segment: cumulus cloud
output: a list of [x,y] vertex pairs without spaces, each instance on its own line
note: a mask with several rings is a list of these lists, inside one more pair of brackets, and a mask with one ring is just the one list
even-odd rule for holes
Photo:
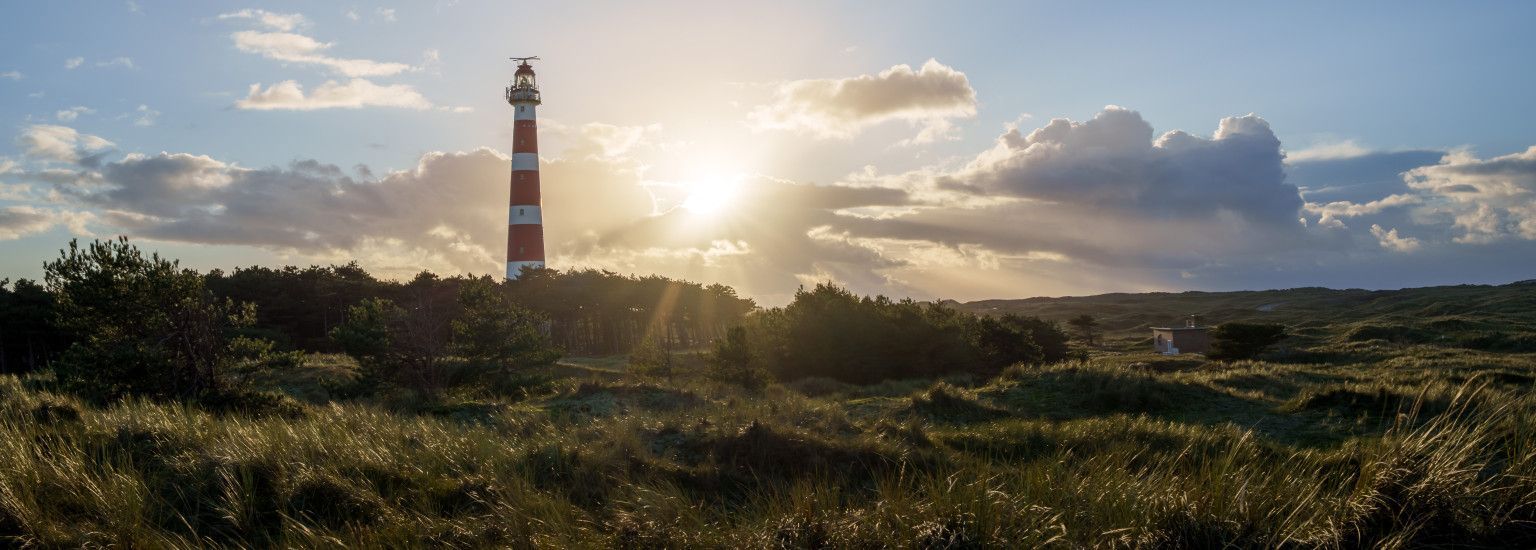
[[51,160],[72,163],[90,162],[99,153],[113,146],[112,142],[98,136],[81,133],[70,127],[54,125],[33,125],[26,128],[16,140],[27,156],[42,160]]
[[221,14],[217,18],[222,20],[237,19],[251,20],[263,26],[276,31],[288,32],[308,24],[307,20],[302,14],[294,13],[277,13],[259,9],[247,9]]
[[55,116],[58,120],[68,122],[73,121],[83,114],[91,114],[95,112],[94,110],[83,106],[76,106],[70,108],[57,111]]
[[1002,135],[994,148],[981,154],[961,172],[943,180],[940,185],[955,189],[1044,202],[1084,213],[1113,213],[1175,220],[1229,218],[1273,226],[1295,226],[1302,203],[1297,187],[1286,182],[1279,142],[1263,119],[1253,115],[1223,119],[1210,139],[1175,130],[1153,139],[1153,129],[1136,111],[1110,106],[1087,122],[1056,119],[1026,135],[1016,128]]
[[286,32],[248,31],[237,31],[231,35],[237,48],[244,52],[257,54],[270,59],[293,63],[320,65],[349,77],[392,76],[411,69],[411,65],[395,62],[386,62],[357,58],[341,58],[324,55],[324,51],[330,48],[333,44],[320,42],[308,36]]
[[1318,224],[1327,227],[1347,227],[1342,219],[1378,214],[1389,209],[1400,208],[1416,205],[1424,203],[1422,197],[1418,195],[1405,193],[1392,195],[1363,203],[1357,203],[1349,201],[1336,201],[1324,204],[1309,202],[1305,204],[1306,211],[1319,217]]
[[25,77],[21,72],[14,70],[10,70],[12,71],[0,72],[0,78],[2,78],[19,81]]
[[90,235],[85,224],[94,218],[90,213],[58,209],[48,209],[25,205],[0,207],[0,241],[17,239],[29,235],[47,231],[57,226],[64,226],[77,235]]
[[83,57],[75,57],[65,60],[64,67],[69,70],[77,68],[83,64],[85,60]]
[[240,109],[257,110],[310,110],[334,108],[391,107],[414,109],[428,109],[434,106],[412,86],[404,84],[380,85],[365,79],[355,78],[343,83],[327,81],[306,95],[302,86],[293,79],[273,84],[263,89],[260,84],[251,84],[246,98],[236,101],[235,106]]
[[1522,152],[1482,160],[1467,152],[1457,152],[1446,155],[1439,164],[1414,168],[1404,174],[1404,179],[1410,187],[1434,199],[1426,208],[1428,212],[1450,216],[1459,233],[1454,240],[1465,243],[1490,243],[1505,239],[1536,240],[1536,145]]
[[1371,234],[1377,238],[1381,247],[1398,252],[1412,252],[1420,248],[1421,243],[1417,238],[1400,236],[1397,229],[1386,230],[1381,226],[1377,224],[1373,224],[1370,228]]
[[976,112],[976,94],[964,73],[931,59],[917,69],[900,64],[874,75],[862,75],[850,78],[797,80],[776,85],[773,102],[753,108],[748,119],[755,128],[790,130],[822,138],[848,138],[877,123],[894,120],[923,124],[925,128],[913,142],[932,141],[948,134],[948,119],[973,116]]

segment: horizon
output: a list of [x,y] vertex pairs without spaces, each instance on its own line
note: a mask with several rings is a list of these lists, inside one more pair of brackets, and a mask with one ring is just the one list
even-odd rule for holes
[[[1520,69],[1536,38],[1518,29],[1536,7],[1513,2],[1460,6],[1424,5],[1392,12],[1314,3],[1280,7],[1157,7],[1129,4],[1090,13],[1042,3],[953,8],[908,2],[874,12],[812,3],[735,7],[669,2],[641,7],[551,4],[520,8],[485,2],[319,6],[296,2],[210,4],[129,2],[88,6],[48,4],[7,8],[19,31],[0,39],[0,115],[13,125],[0,154],[0,278],[33,278],[68,240],[127,235],[138,245],[203,271],[248,266],[358,264],[381,278],[501,272],[513,116],[500,91],[513,74],[509,55],[538,54],[545,247],[553,269],[592,268],[729,285],[766,306],[783,305],[797,288],[829,280],[862,294],[964,302],[1129,293],[1310,288],[1389,290],[1465,284],[1506,285],[1536,278],[1536,113],[1517,109],[1536,75]],[[796,37],[761,21],[796,20]]]

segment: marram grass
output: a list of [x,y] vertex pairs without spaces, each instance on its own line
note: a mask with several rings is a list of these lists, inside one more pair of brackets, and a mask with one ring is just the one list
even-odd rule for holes
[[701,380],[571,379],[514,400],[464,395],[410,411],[364,401],[308,403],[296,417],[214,414],[193,405],[132,400],[101,408],[47,390],[46,379],[0,379],[0,546],[238,547],[947,548],[1004,547],[1306,547],[1532,546],[1536,541],[1536,460],[1529,356],[1475,355],[1422,359],[1400,356],[1387,365],[1180,364],[1170,368],[1112,360],[1010,370],[992,380],[887,383],[875,389],[825,383],[776,385],[757,395]]

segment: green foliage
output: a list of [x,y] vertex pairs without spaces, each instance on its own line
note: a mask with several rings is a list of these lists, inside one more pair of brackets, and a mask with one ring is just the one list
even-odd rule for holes
[[370,299],[350,309],[348,319],[333,331],[333,338],[365,367],[367,378],[403,385],[427,392],[435,392],[446,384],[447,372],[443,364],[449,345],[449,322],[433,304],[420,304],[408,309],[384,299]]
[[230,363],[228,340],[234,329],[254,322],[254,307],[213,298],[198,275],[156,255],[146,256],[124,238],[114,241],[95,241],[82,251],[74,240],[58,260],[45,264],[46,281],[55,298],[58,325],[79,337],[54,366],[61,385],[95,399],[112,399],[128,395],[163,397],[187,397],[218,390],[220,373]]
[[1214,359],[1233,360],[1250,359],[1255,357],[1271,346],[1278,343],[1287,336],[1285,326],[1273,324],[1225,323],[1212,328],[1209,333],[1212,340],[1208,356]]
[[977,317],[942,305],[919,303],[911,300],[893,301],[884,297],[858,297],[845,289],[823,283],[810,290],[800,290],[790,305],[751,316],[750,327],[770,367],[780,379],[789,380],[816,375],[852,383],[870,383],[888,379],[934,377],[960,372],[990,375],[1011,364],[1059,361],[1068,355],[1067,336],[1052,322],[1019,316]]
[[627,372],[646,377],[670,378],[675,374],[672,354],[665,349],[656,338],[645,338],[629,353]]
[[347,309],[346,320],[331,330],[331,337],[345,353],[359,359],[376,360],[388,353],[391,343],[390,332],[397,319],[404,316],[404,311],[389,300],[373,298],[363,301]]
[[768,372],[760,366],[760,358],[754,352],[749,342],[747,330],[743,327],[733,327],[727,331],[725,337],[717,341],[710,357],[710,363],[713,368],[711,373],[714,378],[723,382],[738,384],[750,391],[759,392],[771,381]]
[[18,373],[40,369],[70,345],[72,337],[58,325],[54,297],[45,287],[27,279],[19,279],[12,284],[9,280],[0,280],[0,373]]
[[1079,339],[1089,346],[1093,346],[1097,339],[1100,322],[1090,314],[1084,313],[1071,318],[1067,322],[1078,334]]
[[458,298],[461,312],[452,322],[454,349],[463,357],[505,368],[518,369],[551,364],[559,358],[559,352],[553,348],[543,331],[547,324],[545,317],[508,300],[502,286],[487,276],[468,280],[460,287]]

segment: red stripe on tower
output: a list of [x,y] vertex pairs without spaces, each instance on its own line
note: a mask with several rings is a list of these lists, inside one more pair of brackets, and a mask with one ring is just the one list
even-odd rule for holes
[[534,71],[527,61],[538,58],[514,58],[520,62],[511,85],[506,88],[506,99],[514,109],[514,138],[511,173],[506,275],[508,279],[517,279],[525,268],[541,268],[545,266],[537,142],[536,108],[541,102]]

